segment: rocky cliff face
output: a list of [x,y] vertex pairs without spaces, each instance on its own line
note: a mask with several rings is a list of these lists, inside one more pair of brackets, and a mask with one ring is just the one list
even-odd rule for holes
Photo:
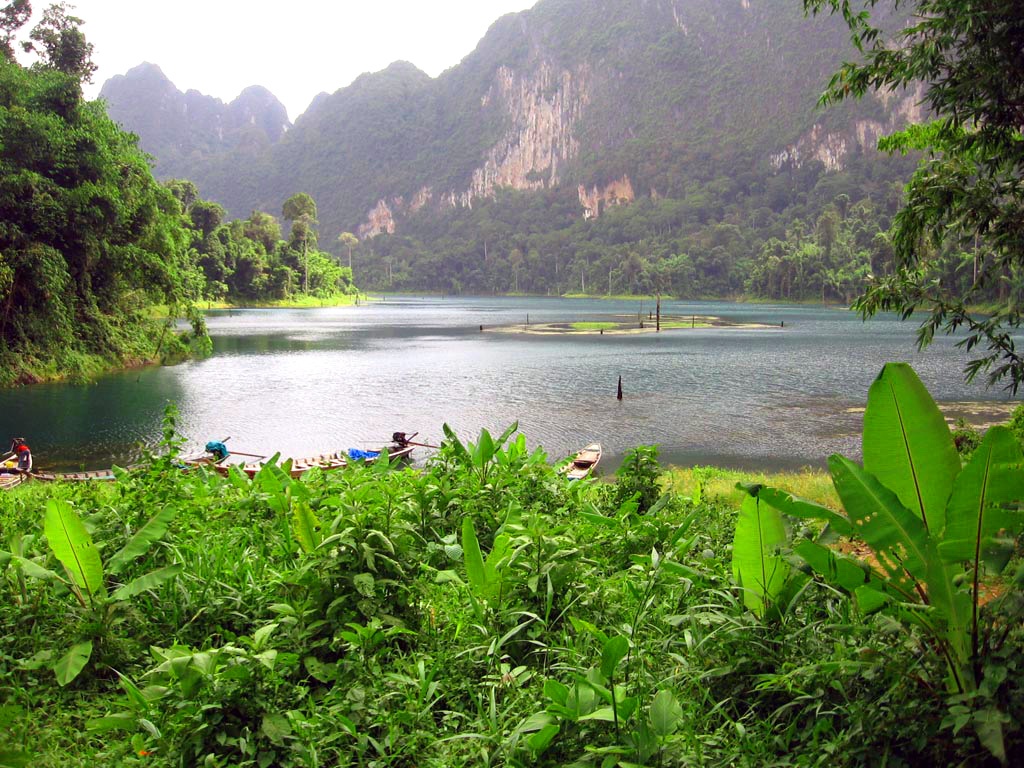
[[855,150],[863,152],[875,150],[881,137],[910,123],[922,123],[925,118],[923,103],[924,88],[920,84],[915,88],[899,93],[886,92],[877,96],[887,114],[885,121],[874,119],[856,119],[843,130],[829,130],[817,123],[795,143],[770,156],[770,162],[773,168],[778,171],[788,167],[799,168],[811,161],[819,161],[830,172],[844,170],[849,155]]
[[562,167],[579,154],[577,126],[589,100],[586,66],[577,67],[575,71],[560,69],[547,61],[542,61],[532,72],[518,72],[507,66],[500,66],[494,76],[494,83],[482,99],[482,107],[497,106],[506,117],[508,125],[505,135],[489,150],[482,166],[474,170],[469,187],[457,197],[460,204],[470,206],[474,198],[491,196],[497,187],[508,187],[519,190],[539,189],[560,184]]
[[881,97],[859,112],[852,107],[845,122],[823,117],[815,107],[818,94],[847,51],[848,35],[840,19],[805,19],[793,0],[541,0],[532,10],[501,18],[464,62],[435,79],[401,61],[331,94],[321,94],[293,127],[271,93],[251,87],[229,105],[194,92],[180,94],[153,65],[145,65],[103,86],[112,116],[140,135],[144,149],[157,156],[160,176],[187,176],[236,216],[258,207],[275,213],[294,191],[308,191],[318,202],[325,243],[346,229],[365,237],[402,231],[409,216],[470,207],[504,188],[539,193],[561,189],[579,199],[578,216],[593,220],[609,207],[647,195],[680,198],[723,163],[746,157],[758,174],[819,161],[829,172],[842,170],[858,150],[870,151],[881,134],[916,117],[914,93]]

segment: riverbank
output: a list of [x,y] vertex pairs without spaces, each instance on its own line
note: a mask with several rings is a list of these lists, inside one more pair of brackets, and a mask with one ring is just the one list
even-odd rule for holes
[[138,313],[134,318],[113,329],[106,346],[110,351],[105,354],[78,349],[41,350],[32,347],[0,352],[0,389],[50,382],[88,383],[105,374],[163,364],[170,365],[195,357],[204,356],[210,353],[210,341],[204,330],[197,336],[193,330],[176,331],[169,326],[166,319],[153,316],[148,313]]
[[286,299],[262,302],[252,302],[248,301],[236,302],[221,301],[213,302],[207,301],[200,304],[203,310],[227,309],[256,309],[279,308],[284,309],[323,308],[355,305],[372,299],[366,294],[339,294],[328,297],[319,297],[306,295],[293,297]]

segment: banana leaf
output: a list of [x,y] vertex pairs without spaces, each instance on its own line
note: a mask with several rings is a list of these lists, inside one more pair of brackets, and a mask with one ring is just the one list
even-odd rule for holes
[[737,488],[745,491],[749,494],[758,498],[786,515],[807,519],[816,519],[825,521],[832,530],[839,535],[848,536],[853,534],[853,529],[848,518],[822,505],[798,497],[788,492],[759,484],[737,483]]
[[773,604],[784,588],[791,568],[788,562],[780,553],[788,542],[785,526],[780,512],[753,496],[747,496],[742,504],[734,535],[733,554],[733,575],[742,592],[745,606],[763,619],[769,606]]
[[105,595],[103,568],[99,553],[80,519],[67,501],[49,500],[47,504],[44,520],[44,529],[50,548],[71,576],[78,588],[85,591],[90,597],[97,595]]
[[180,564],[173,564],[150,572],[135,579],[116,590],[111,596],[113,600],[121,601],[148,590],[157,587],[178,575],[184,567]]
[[54,664],[53,668],[58,684],[62,687],[66,686],[78,676],[89,661],[94,646],[90,640],[75,645],[59,660]]
[[1024,527],[1024,516],[1019,509],[1024,497],[1024,457],[1015,436],[1006,427],[994,426],[987,431],[981,444],[975,451],[971,460],[956,479],[947,510],[947,522],[939,546],[940,557],[948,563],[968,562],[976,572],[983,562],[992,572],[1001,573],[1013,552],[1013,543]]
[[904,363],[887,363],[869,390],[863,435],[863,467],[887,488],[894,492],[904,506],[922,519],[926,530],[937,533],[945,528],[945,509],[953,484],[961,465],[951,434],[943,416],[929,393],[911,367]]
[[156,514],[139,529],[118,552],[111,557],[107,564],[108,573],[115,575],[120,573],[128,563],[146,553],[153,544],[164,536],[177,513],[177,508],[168,506]]

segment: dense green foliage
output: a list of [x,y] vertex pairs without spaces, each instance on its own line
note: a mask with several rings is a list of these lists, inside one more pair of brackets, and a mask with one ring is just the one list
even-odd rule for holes
[[158,357],[173,350],[177,340],[169,334],[164,349],[156,348],[144,314],[147,307],[157,302],[185,308],[194,274],[188,262],[185,238],[174,198],[153,179],[143,154],[136,148],[135,139],[112,124],[99,104],[83,101],[78,72],[69,74],[45,63],[28,69],[0,55],[0,372],[0,384],[8,384],[24,373],[53,366],[67,373],[86,368],[97,357],[110,363]]
[[[350,270],[317,249],[315,204],[304,194],[305,207],[293,216],[289,240],[283,241],[274,217],[256,211],[245,221],[224,222],[224,208],[200,199],[191,182],[156,183],[135,138],[110,121],[101,102],[84,101],[80,84],[92,74],[91,49],[80,29],[81,22],[60,5],[47,9],[25,47],[37,51],[41,61],[28,68],[12,59],[15,34],[28,18],[28,3],[18,1],[4,6],[0,18],[4,36],[0,50],[0,386],[43,378],[83,378],[108,368],[156,360],[171,361],[210,350],[204,323],[194,304],[200,300],[262,301],[288,299],[300,293],[323,298],[354,292]],[[189,318],[193,332],[181,335],[172,330],[177,317]],[[156,305],[166,306],[170,312],[154,311]]]
[[893,269],[892,247],[885,232],[902,201],[901,171],[909,171],[913,161],[864,155],[842,174],[827,174],[819,162],[777,177],[765,169],[760,175],[737,176],[735,167],[725,164],[712,171],[705,184],[682,199],[641,199],[631,205],[608,208],[598,220],[581,219],[575,191],[500,192],[494,201],[482,201],[469,210],[420,213],[406,221],[401,233],[364,240],[355,251],[354,269],[362,284],[380,290],[427,289],[446,292],[505,292],[618,294],[658,292],[685,297],[746,295],[783,300],[849,301],[866,286],[868,274],[886,274]]
[[[29,485],[0,497],[0,631],[8,639],[0,653],[1,763],[64,766],[96,764],[342,766],[852,765],[992,764],[993,728],[1009,764],[1024,755],[1020,584],[1008,581],[975,618],[996,641],[982,646],[986,682],[969,695],[941,695],[949,665],[930,640],[947,635],[937,607],[867,607],[863,595],[847,596],[848,570],[836,589],[828,567],[815,579],[788,565],[783,586],[750,603],[764,579],[758,556],[787,562],[783,535],[767,550],[758,529],[738,527],[734,506],[693,495],[661,494],[654,449],[641,448],[625,462],[614,484],[566,481],[512,429],[465,445],[452,433],[423,471],[393,468],[383,462],[295,480],[271,464],[252,479],[183,472],[166,456],[110,485]],[[801,523],[812,505],[787,498],[795,517],[773,523],[779,533],[796,525],[797,552],[826,539]],[[977,594],[976,568],[951,584],[957,595]],[[733,582],[733,550],[757,568]],[[820,508],[835,528],[846,518]]]
[[[781,530],[783,514],[818,519],[829,525],[821,542],[803,540],[792,548],[816,572],[852,597],[864,612],[886,611],[905,625],[919,627],[945,665],[949,702],[960,724],[972,723],[985,747],[1001,762],[1007,762],[1004,728],[1019,729],[998,691],[1007,671],[1003,630],[985,614],[983,588],[986,578],[1001,575],[1018,549],[1024,530],[1024,454],[1014,432],[1003,426],[990,427],[967,463],[963,464],[942,414],[912,369],[907,364],[887,364],[870,389],[864,422],[863,467],[837,454],[828,460],[833,482],[845,509],[845,516],[760,485],[749,488],[751,495],[745,503]],[[870,561],[846,555],[841,547],[827,548],[837,535],[858,536],[870,549]],[[771,594],[765,582],[752,580],[758,597],[777,599],[781,587]],[[786,536],[772,538],[768,549],[779,551]],[[772,583],[786,581],[783,569],[772,570]],[[751,543],[766,541],[765,536],[747,536]],[[1021,565],[1014,582],[1024,579]],[[740,532],[737,528],[736,551],[740,550]]]
[[272,215],[254,210],[248,219],[225,222],[225,211],[220,205],[201,199],[194,184],[190,181],[172,180],[167,185],[181,205],[190,242],[190,254],[204,276],[201,298],[211,301],[225,300],[234,303],[281,301],[303,295],[327,298],[356,292],[350,268],[340,266],[336,257],[317,249],[316,204],[308,194],[300,193],[291,198],[303,201],[301,207],[285,206],[282,215],[292,222],[289,238],[282,241],[280,224]]
[[[1024,17],[1016,0],[918,0],[901,4],[913,10],[913,21],[892,42],[878,30],[878,13],[893,4],[876,0],[804,0],[808,10],[843,14],[862,60],[844,65],[834,77],[824,99],[830,102],[924,83],[924,99],[934,118],[931,123],[902,130],[883,143],[891,151],[926,151],[909,185],[907,204],[894,221],[893,240],[898,269],[872,286],[858,306],[867,314],[889,308],[908,316],[917,309],[928,314],[918,336],[922,345],[929,343],[936,331],[969,330],[962,345],[986,349],[966,367],[968,378],[988,370],[990,383],[1006,378],[1014,392],[1024,380],[1024,361],[1017,351],[1011,334],[1022,322],[1024,251],[1024,84]],[[973,266],[966,288],[935,278],[934,261],[950,251],[971,253],[963,272]],[[968,306],[991,293],[993,286],[1007,280],[1011,290],[999,292],[1002,301],[991,316],[980,320],[969,313]]]

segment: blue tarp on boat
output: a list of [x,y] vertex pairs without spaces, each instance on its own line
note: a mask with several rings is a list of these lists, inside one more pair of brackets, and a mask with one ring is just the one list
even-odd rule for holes
[[380,451],[365,451],[351,447],[348,451],[349,458],[353,460],[361,460],[374,459],[380,455]]

